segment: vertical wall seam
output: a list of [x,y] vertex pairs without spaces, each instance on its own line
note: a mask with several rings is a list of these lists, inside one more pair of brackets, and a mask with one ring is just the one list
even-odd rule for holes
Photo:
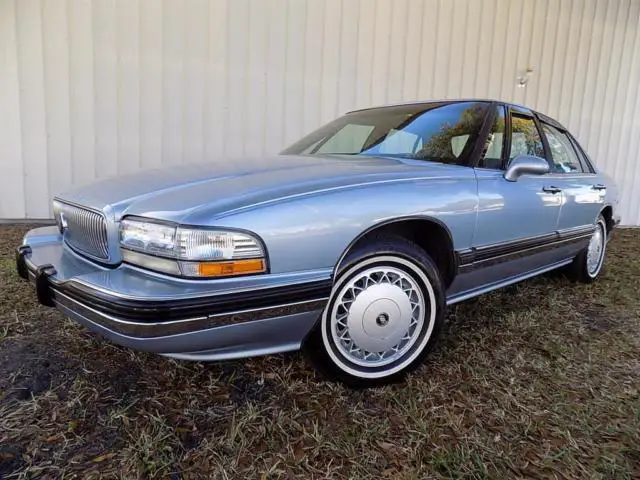
[[[424,24],[425,10],[424,6],[426,0],[423,0],[421,3],[422,8],[420,22],[420,43],[419,48],[418,57],[420,60],[423,58],[424,40],[425,42],[424,30],[425,32]],[[420,62],[418,69],[417,81],[416,88],[416,96],[419,97],[420,95],[420,87],[422,83],[422,78],[423,66]]]
[[[309,12],[309,4],[305,2],[304,7],[304,17],[302,20],[304,27],[302,37],[302,54],[301,77],[302,81],[301,92],[302,101],[301,104],[300,117],[300,121],[304,126],[304,121],[306,117],[306,111],[305,107],[306,101],[306,86],[307,82],[306,79],[307,57],[306,53],[307,49],[307,41],[306,28],[308,20]],[[306,130],[304,133],[307,134]]]
[[[576,50],[574,53],[574,59],[571,71],[573,71],[575,76],[577,74],[579,53],[582,45],[582,39],[584,32],[584,17],[587,3],[583,2],[580,12],[580,18],[578,34],[576,46]],[[574,126],[570,124],[571,120],[573,117],[573,111],[575,106],[573,101],[576,88],[576,81],[574,76],[574,80],[571,83],[570,87],[569,102],[569,109],[567,115],[569,126],[572,130],[575,130]],[[584,82],[583,87],[584,89]]]
[[[598,64],[599,64],[595,76],[596,74],[594,89],[594,100],[591,106],[591,123],[589,133],[592,135],[593,119],[598,112],[596,110],[596,105],[598,86],[598,71],[603,67],[600,63],[603,56],[605,34],[606,32],[606,25],[603,25],[602,30],[602,36],[599,47]],[[597,132],[597,139],[595,143],[595,148],[596,152],[595,161],[598,162],[598,157],[600,150],[600,132]],[[605,85],[602,95],[606,94],[606,77],[604,80]],[[604,12],[604,21],[606,24],[607,18],[607,11]],[[609,58],[613,57],[609,54]],[[600,123],[600,130],[602,127]],[[617,15],[617,9],[616,11],[616,17]],[[607,66],[608,71],[609,66]]]
[[[499,90],[501,93],[504,92],[504,79],[507,72],[507,65],[508,59],[505,53],[506,49],[502,49],[502,59],[500,71],[499,82]],[[507,9],[505,13],[506,19],[506,27],[504,31],[504,38],[503,45],[508,45],[510,25],[511,21],[511,15],[513,2],[509,1],[507,4]],[[507,98],[506,100],[512,101],[512,98]]]
[[[609,122],[613,122],[613,117],[615,105],[612,105],[610,111],[610,118],[607,119],[604,114],[608,111],[608,106],[606,102],[608,93],[612,87],[615,88],[618,78],[620,65],[618,65],[614,72],[612,72],[613,54],[607,55],[608,59],[607,66],[605,70],[607,73],[602,93],[603,98],[601,116],[602,114],[602,120],[598,137],[598,155],[596,158],[602,161],[603,159],[601,155],[603,151],[606,140],[605,127],[604,123],[608,120]],[[617,30],[612,27],[611,38],[611,48],[615,47]],[[620,0],[616,2],[616,9],[613,18],[614,20],[618,19],[620,12],[621,2]]]
[[[593,47],[594,41],[594,32],[596,25],[596,21],[598,17],[598,4],[594,5],[593,16],[591,24],[592,28],[592,33],[589,39],[587,62],[585,76],[585,83],[582,98],[580,104],[581,119],[579,128],[575,135],[582,136],[585,147],[587,140],[583,134],[584,117],[585,105],[587,97],[588,87],[590,83],[589,73],[593,70],[593,63],[594,61],[593,54],[595,50]],[[590,133],[592,121],[590,116],[586,126],[589,130]],[[591,106],[593,110],[593,104]]]
[[120,137],[121,133],[121,123],[123,114],[122,95],[122,80],[121,76],[123,73],[121,63],[121,28],[119,14],[119,1],[114,1],[113,3],[115,23],[114,47],[115,51],[116,69],[115,75],[116,83],[116,123],[115,127],[116,139],[115,153],[116,151],[116,160],[115,164],[116,170],[116,175],[120,174],[120,167],[122,160],[121,158],[122,152],[121,153],[122,142]]
[[[52,188],[52,183],[49,165],[51,157],[50,152],[50,140],[49,133],[47,130],[47,124],[48,112],[46,94],[47,77],[45,55],[46,55],[44,33],[44,16],[43,12],[44,6],[42,1],[39,1],[39,5],[38,12],[40,16],[40,21],[41,29],[40,36],[42,59],[42,77],[43,99],[44,116],[43,120],[46,134],[45,143],[45,157],[44,168],[46,169],[47,187],[47,198],[51,198]],[[52,215],[51,205],[50,201],[47,207],[48,215]]]
[[[437,69],[435,65],[432,67],[430,88],[429,97],[432,98],[434,97],[434,92],[436,76],[436,71]],[[438,43],[438,26],[436,26],[434,46],[434,64],[436,63],[435,61],[437,58],[437,53],[439,48]],[[440,0],[437,0],[435,7],[436,9],[435,14],[435,18],[439,18],[440,10]]]
[[26,199],[27,191],[27,176],[25,167],[24,144],[25,140],[24,127],[24,121],[22,111],[22,95],[20,65],[21,61],[19,48],[18,44],[19,40],[19,24],[20,16],[18,12],[18,0],[12,0],[13,7],[14,36],[15,40],[14,44],[16,63],[16,74],[18,86],[18,106],[17,110],[20,135],[20,154],[21,170],[22,196],[22,210],[25,214],[26,219],[31,217],[27,209],[27,203]]
[[[607,145],[612,145],[613,136],[618,110],[618,101],[622,84],[625,80],[621,74],[623,66],[623,59],[624,55],[621,55],[620,62],[617,66],[617,76],[614,89],[612,116],[609,126],[609,131],[607,137]],[[631,1],[627,3],[626,13],[625,17],[626,21],[622,39],[622,52],[627,51],[628,45],[627,46],[629,25],[631,21],[630,15]],[[616,148],[617,155],[613,155],[613,166],[612,171],[614,175],[618,173],[618,166],[620,162],[620,147],[619,142]],[[633,60],[633,56],[629,60],[627,81],[631,73],[631,68]],[[625,109],[623,106],[622,111],[622,119],[619,118],[622,129],[627,128],[622,122],[624,118]],[[632,49],[632,56],[635,55],[635,40]],[[638,27],[634,30],[637,34]]]

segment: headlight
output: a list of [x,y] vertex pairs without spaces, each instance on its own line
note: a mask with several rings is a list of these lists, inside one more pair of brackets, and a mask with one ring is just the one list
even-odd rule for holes
[[266,271],[265,252],[260,241],[249,233],[190,227],[186,228],[146,221],[124,219],[120,225],[120,241],[123,259],[127,262],[161,272],[189,277],[218,277],[262,273]]

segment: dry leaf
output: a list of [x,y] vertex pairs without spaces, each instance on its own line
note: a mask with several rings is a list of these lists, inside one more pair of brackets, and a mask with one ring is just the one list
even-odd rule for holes
[[92,461],[92,462],[97,463],[104,462],[102,461],[108,460],[114,457],[115,455],[115,453],[108,453],[94,458]]
[[389,442],[379,441],[378,444],[382,450],[383,450],[388,453],[395,453],[397,450],[397,446],[394,444]]
[[302,443],[298,442],[293,448],[293,452],[294,458],[297,462],[298,461],[302,460],[305,456],[305,451]]

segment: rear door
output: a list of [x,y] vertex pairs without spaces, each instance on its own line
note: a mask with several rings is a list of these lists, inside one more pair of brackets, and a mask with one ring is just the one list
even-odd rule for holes
[[598,177],[591,168],[579,155],[568,133],[558,125],[554,125],[543,120],[541,124],[551,166],[551,172],[547,175],[549,184],[562,190],[563,203],[558,222],[558,230],[560,234],[582,230],[589,231],[594,225],[598,215],[604,205],[606,191],[605,186],[598,183]]
[[556,230],[563,197],[559,189],[549,189],[547,175],[523,175],[516,181],[507,181],[504,177],[505,170],[511,160],[520,155],[531,155],[545,158],[544,144],[536,120],[531,111],[496,104],[495,116],[487,134],[487,139],[475,170],[478,188],[478,211],[471,251],[462,253],[460,270],[468,272],[455,284],[456,294],[504,281],[558,262],[561,254],[558,250],[549,248],[557,238]]

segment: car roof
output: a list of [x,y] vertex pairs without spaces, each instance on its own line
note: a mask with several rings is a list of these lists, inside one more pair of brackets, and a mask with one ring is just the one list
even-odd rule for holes
[[513,108],[522,112],[534,114],[541,120],[556,127],[566,131],[567,129],[557,121],[548,116],[537,111],[529,107],[519,104],[502,100],[478,98],[461,98],[457,99],[447,99],[421,100],[394,103],[357,109],[346,112],[351,113],[363,111],[390,107],[418,105],[443,104],[443,105],[464,102],[474,102],[495,103],[507,106]]

